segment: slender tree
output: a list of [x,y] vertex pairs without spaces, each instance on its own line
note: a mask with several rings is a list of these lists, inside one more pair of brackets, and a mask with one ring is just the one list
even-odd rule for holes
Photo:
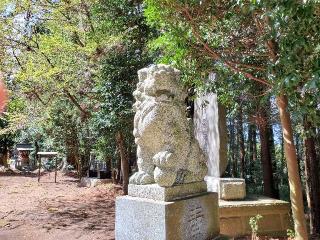
[[245,171],[246,167],[245,162],[245,143],[244,138],[243,119],[243,113],[242,106],[240,105],[237,118],[237,137],[239,148],[239,154],[240,160],[239,158],[240,164],[240,177],[243,178],[245,177]]
[[320,237],[320,217],[319,219],[320,213],[320,181],[318,173],[319,171],[319,158],[317,155],[314,136],[315,130],[310,126],[312,126],[309,121],[308,123],[308,119],[309,118],[305,117],[304,122],[304,129],[306,133],[306,136],[304,140],[305,155],[304,157],[305,167],[306,185],[308,206],[310,211],[309,215],[310,221],[310,227],[311,235],[315,238]]
[[129,175],[129,163],[128,154],[125,147],[124,138],[123,133],[120,131],[118,131],[116,135],[116,139],[119,153],[121,160],[121,164],[122,182],[124,195],[127,195],[128,193]]
[[266,125],[262,123],[260,124],[259,125],[259,131],[261,146],[261,159],[263,174],[263,180],[264,194],[267,196],[271,197],[275,197],[275,190],[273,186],[273,185],[272,164],[271,159],[268,142],[269,135],[267,126],[264,126]]

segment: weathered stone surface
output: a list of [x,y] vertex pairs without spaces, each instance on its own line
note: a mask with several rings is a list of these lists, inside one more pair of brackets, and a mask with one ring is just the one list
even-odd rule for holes
[[186,96],[186,92],[179,80],[179,71],[167,65],[152,65],[151,67],[145,68],[138,72],[139,82],[136,89],[133,94],[136,100],[134,107],[136,113],[134,119],[134,135],[137,146],[137,163],[139,171],[130,178],[130,183],[135,184],[151,184],[155,182],[159,185],[166,187],[184,183],[202,181],[207,172],[207,168],[205,162],[205,158],[193,134],[193,129],[192,122],[188,121],[186,117],[184,100]]
[[208,192],[218,192],[219,194],[219,198],[226,200],[240,200],[245,198],[246,196],[246,187],[245,180],[240,178],[219,178],[206,176],[205,179],[207,186]]
[[156,201],[147,199],[128,196],[118,197],[116,201],[116,219],[115,234],[117,240],[200,240],[212,239],[219,234],[218,198],[216,194],[212,193],[206,194],[171,202]]
[[219,195],[221,199],[227,200],[231,200],[244,199],[246,196],[246,186],[245,181],[244,179],[232,178],[221,178],[220,181],[220,186]]
[[139,185],[133,184],[129,184],[128,191],[128,195],[130,196],[151,199],[161,201],[170,201],[188,197],[196,195],[207,192],[207,187],[205,181],[201,182],[197,182],[185,184],[178,185],[171,187],[162,187],[157,184]]
[[81,177],[80,186],[83,187],[93,187],[103,184],[112,183],[112,179],[103,179],[93,178],[83,177],[82,179]]
[[194,114],[195,136],[198,141],[201,148],[205,154],[207,161],[208,171],[207,176],[219,177],[223,175],[226,169],[228,163],[227,156],[227,131],[225,111],[222,105],[218,103],[217,94],[213,93],[203,93],[197,97],[194,103]]
[[267,235],[275,237],[280,236],[285,236],[288,229],[292,229],[292,222],[290,216],[290,204],[284,201],[268,198],[263,196],[249,195],[247,198],[241,201],[231,201],[219,200],[220,231],[222,234],[233,237],[251,234],[251,229],[249,223],[249,218],[260,214],[263,218],[258,223],[259,228],[258,235]]

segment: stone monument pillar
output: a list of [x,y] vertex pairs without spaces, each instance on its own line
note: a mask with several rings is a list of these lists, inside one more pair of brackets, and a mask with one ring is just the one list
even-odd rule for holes
[[138,72],[139,80],[136,91],[133,93],[136,100],[134,107],[135,112],[134,125],[134,135],[137,146],[137,161],[139,170],[131,177],[128,192],[128,196],[118,197],[116,201],[116,227],[115,231],[117,240],[140,240],[145,239],[160,240],[201,240],[212,239],[219,234],[218,197],[217,193],[208,193],[206,185],[203,179],[207,172],[204,155],[193,133],[193,123],[186,118],[184,102],[186,93],[179,82],[179,71],[169,66],[163,65],[152,65],[151,67],[143,69]]
[[[208,169],[207,175],[205,178],[209,192],[218,192],[221,199],[230,200],[241,199],[245,198],[246,194],[245,183],[244,179],[236,178],[221,178],[225,171],[228,163],[227,156],[227,135],[226,114],[223,106],[218,103],[217,94],[213,93],[202,93],[196,98],[194,106],[194,115],[195,135],[198,142],[206,157]],[[210,80],[214,81],[215,76],[213,73]]]

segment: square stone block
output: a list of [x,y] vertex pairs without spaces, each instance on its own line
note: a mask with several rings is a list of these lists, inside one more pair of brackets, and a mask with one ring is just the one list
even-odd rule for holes
[[116,200],[116,217],[115,230],[116,240],[201,240],[214,239],[219,233],[218,195],[213,193],[206,193],[201,195],[169,202],[159,201],[148,199],[128,196],[118,197]]
[[233,180],[221,178],[220,183],[220,198],[225,200],[229,200],[244,199],[246,196],[246,189],[245,180],[243,179],[233,179]]
[[197,182],[185,184],[177,185],[170,187],[162,187],[157,184],[139,185],[129,184],[128,189],[128,195],[135,197],[146,198],[161,201],[171,201],[193,196],[208,192],[207,191],[207,187],[205,181],[201,182]]
[[240,178],[220,178],[207,176],[206,175],[205,180],[207,184],[207,188],[208,192],[217,192],[219,193],[219,197],[220,199],[229,200],[237,200],[244,199],[246,196],[246,187],[245,180]]

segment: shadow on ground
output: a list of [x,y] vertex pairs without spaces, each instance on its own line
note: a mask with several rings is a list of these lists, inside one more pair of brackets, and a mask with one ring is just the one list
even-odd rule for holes
[[115,205],[114,200],[106,199],[103,195],[99,195],[94,197],[90,202],[81,202],[81,199],[67,200],[61,199],[57,199],[51,202],[47,209],[51,214],[48,223],[42,226],[48,230],[65,228],[70,229],[93,230],[101,230],[107,232],[111,231],[112,233],[114,230],[114,224],[115,210],[114,212]]
[[[0,177],[25,177],[38,178],[38,172],[32,171],[34,172],[26,171],[14,171],[10,169],[4,172],[0,172]],[[40,174],[40,177],[44,176],[48,174],[50,173],[48,172],[44,172],[43,170]]]

